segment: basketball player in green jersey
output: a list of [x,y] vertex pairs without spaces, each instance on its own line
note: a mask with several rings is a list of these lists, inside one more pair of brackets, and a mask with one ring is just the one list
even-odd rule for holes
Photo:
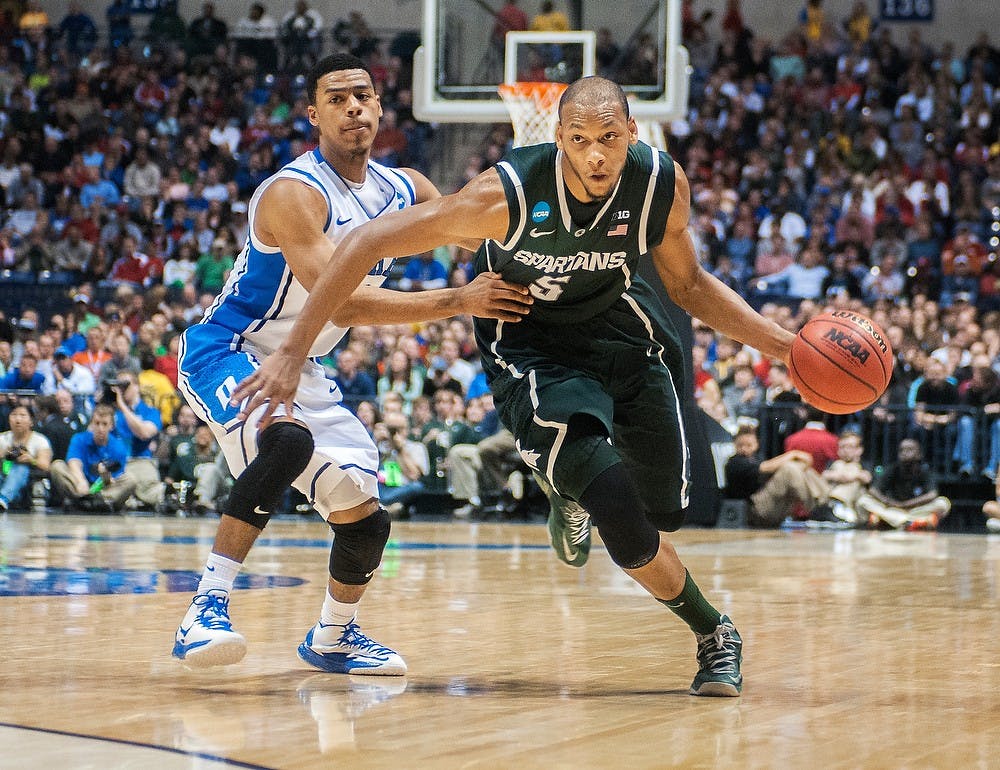
[[760,316],[737,295],[699,266],[688,231],[689,191],[686,177],[670,156],[639,142],[623,90],[611,81],[591,76],[570,84],[560,100],[556,142],[513,150],[502,163],[478,176],[457,193],[380,218],[353,231],[339,246],[284,345],[238,388],[233,397],[247,411],[290,404],[310,341],[378,259],[420,253],[446,243],[485,240],[477,255],[477,269],[499,272],[505,280],[531,287],[532,310],[518,324],[476,319],[477,340],[501,419],[515,435],[519,452],[552,492],[556,536],[554,545],[565,562],[580,564],[586,557],[590,522],[597,527],[612,560],[696,633],[699,670],[689,692],[698,695],[737,696],[742,689],[742,642],[732,622],[704,598],[668,539],[651,522],[670,532],[681,525],[690,468],[680,405],[683,364],[679,341],[650,288],[636,275],[639,260],[651,258],[673,301],[703,322],[786,363],[793,334]]

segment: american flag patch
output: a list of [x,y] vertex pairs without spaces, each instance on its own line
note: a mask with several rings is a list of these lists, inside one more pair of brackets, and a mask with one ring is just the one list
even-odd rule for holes
[[623,236],[627,234],[628,230],[628,224],[623,223],[617,225],[612,228],[607,232],[607,236],[611,237],[616,236]]

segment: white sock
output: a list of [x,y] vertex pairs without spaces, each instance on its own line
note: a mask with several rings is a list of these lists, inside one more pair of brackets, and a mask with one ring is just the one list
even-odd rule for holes
[[349,603],[342,603],[333,598],[327,590],[322,608],[320,621],[324,625],[334,624],[344,626],[350,623],[356,618],[359,602]]
[[236,578],[241,568],[242,564],[212,552],[208,557],[204,571],[198,586],[197,593],[205,593],[210,590],[223,590],[231,593]]

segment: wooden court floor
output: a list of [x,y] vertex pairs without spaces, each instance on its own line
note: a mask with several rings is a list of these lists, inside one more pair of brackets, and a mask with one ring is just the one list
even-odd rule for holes
[[745,639],[742,699],[698,699],[686,693],[695,671],[693,635],[617,570],[600,547],[582,571],[563,566],[546,550],[544,525],[397,523],[382,568],[363,605],[362,624],[373,636],[403,653],[411,670],[405,678],[344,677],[316,672],[297,660],[295,648],[317,616],[326,574],[328,531],[319,521],[273,521],[247,562],[245,585],[232,596],[232,617],[251,645],[242,664],[205,673],[186,669],[169,657],[173,635],[211,542],[216,522],[137,517],[89,518],[12,514],[0,526],[0,768],[226,768],[1000,768],[1000,536],[921,533],[682,531],[675,536],[678,551],[715,605],[732,615]]

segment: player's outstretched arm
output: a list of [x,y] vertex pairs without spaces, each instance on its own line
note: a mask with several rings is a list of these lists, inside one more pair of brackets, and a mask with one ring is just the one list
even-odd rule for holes
[[675,163],[675,196],[662,241],[652,252],[654,264],[672,300],[689,313],[723,334],[760,350],[764,355],[787,362],[793,334],[757,313],[746,301],[700,266],[688,229],[690,210],[690,193],[687,179],[679,165]]
[[268,357],[256,372],[239,384],[232,397],[232,403],[237,404],[249,399],[242,413],[248,414],[267,401],[260,425],[266,425],[278,404],[291,405],[297,386],[300,372],[311,346],[328,318],[332,318],[354,292],[373,265],[382,259],[417,254],[451,243],[491,238],[501,240],[505,239],[509,222],[505,195],[497,171],[489,170],[480,175],[457,193],[425,202],[413,207],[383,215],[354,230],[339,244],[310,291],[309,298],[288,336],[277,351]]
[[335,324],[344,328],[357,325],[411,323],[449,318],[458,315],[467,315],[516,322],[529,312],[533,300],[526,286],[504,281],[498,273],[486,272],[478,275],[468,284],[462,287],[410,292],[404,292],[378,287],[360,286],[331,319]]

